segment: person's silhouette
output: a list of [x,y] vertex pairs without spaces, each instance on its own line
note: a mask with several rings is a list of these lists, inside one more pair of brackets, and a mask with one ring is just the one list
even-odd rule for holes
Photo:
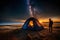
[[53,22],[50,17],[49,20],[49,32],[52,32],[52,28]]

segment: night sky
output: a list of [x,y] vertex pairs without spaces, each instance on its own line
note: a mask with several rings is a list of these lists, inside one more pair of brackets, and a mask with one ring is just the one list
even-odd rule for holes
[[[4,22],[4,21],[8,22],[9,20],[16,19],[26,19],[30,17],[27,6],[27,1],[25,0],[0,0],[0,22]],[[60,1],[58,0],[31,0],[31,3],[34,3],[30,6],[34,6],[32,7],[36,8],[37,11],[36,14],[37,15],[40,17],[44,18],[53,17],[60,18]]]

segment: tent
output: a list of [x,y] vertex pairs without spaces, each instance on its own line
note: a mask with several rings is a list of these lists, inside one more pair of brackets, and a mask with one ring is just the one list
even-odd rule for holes
[[22,28],[22,29],[27,30],[43,30],[44,29],[42,25],[41,26],[41,22],[40,24],[39,22],[36,18],[32,17],[28,18],[30,19],[27,19]]

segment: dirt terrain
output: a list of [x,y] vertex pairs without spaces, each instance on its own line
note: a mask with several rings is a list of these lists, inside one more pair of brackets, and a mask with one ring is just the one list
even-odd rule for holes
[[[4,30],[0,30],[1,31],[3,32],[0,32],[0,40],[60,40],[60,28],[53,28],[53,32],[51,33],[49,32],[47,28],[43,29],[45,30],[39,31],[33,31],[20,29],[12,30],[6,30],[4,33]],[[7,32],[6,33],[6,31],[7,31]]]

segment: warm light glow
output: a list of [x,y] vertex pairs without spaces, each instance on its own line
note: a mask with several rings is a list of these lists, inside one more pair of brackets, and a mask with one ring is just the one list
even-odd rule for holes
[[43,21],[39,20],[38,19],[39,23],[43,23]]
[[40,23],[43,23],[41,22],[43,21],[39,20]]
[[49,22],[49,19],[38,19],[40,23],[47,22]]
[[[45,22],[49,22],[49,18],[42,18],[38,19],[40,23]],[[60,18],[53,18],[55,17],[52,18],[50,19],[54,21],[52,22],[60,22]]]
[[32,28],[33,26],[33,21],[30,21],[29,24]]

